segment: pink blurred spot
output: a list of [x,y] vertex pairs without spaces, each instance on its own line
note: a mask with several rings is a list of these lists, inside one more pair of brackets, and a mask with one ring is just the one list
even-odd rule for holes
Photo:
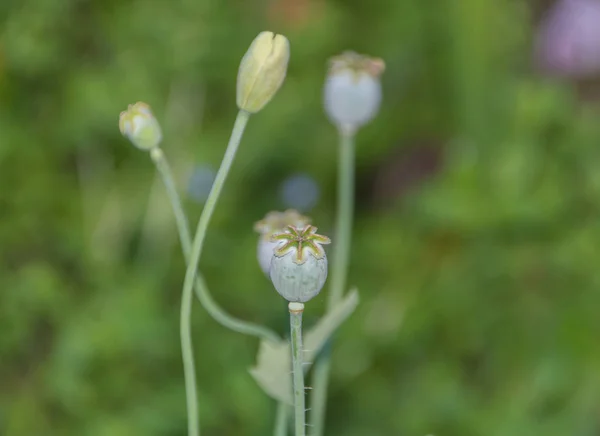
[[541,23],[536,38],[536,60],[540,68],[550,74],[575,78],[589,77],[600,73],[600,0],[559,0],[549,11]]

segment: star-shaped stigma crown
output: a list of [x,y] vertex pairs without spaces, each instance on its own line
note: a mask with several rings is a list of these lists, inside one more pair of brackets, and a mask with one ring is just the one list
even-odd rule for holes
[[330,58],[329,63],[329,74],[335,74],[342,71],[349,70],[358,75],[365,73],[377,79],[385,70],[385,62],[379,58],[374,58],[351,51],[346,51],[340,55]]
[[306,262],[308,252],[317,259],[322,259],[325,255],[325,251],[321,245],[326,244],[330,244],[331,240],[327,237],[316,233],[317,228],[308,224],[303,227],[296,227],[292,225],[288,225],[284,232],[273,234],[270,241],[277,242],[282,241],[274,251],[275,256],[282,257],[291,252],[294,254],[293,262],[300,265]]
[[300,214],[297,210],[289,209],[283,212],[274,211],[270,212],[261,220],[255,223],[254,230],[262,235],[264,239],[270,241],[272,235],[285,231],[286,227],[290,225],[303,228],[311,222],[310,218]]

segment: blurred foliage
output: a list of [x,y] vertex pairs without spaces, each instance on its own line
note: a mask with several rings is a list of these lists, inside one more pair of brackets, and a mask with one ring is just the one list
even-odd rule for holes
[[[151,104],[165,131],[165,148],[184,192],[196,165],[218,166],[235,116],[235,79],[240,58],[258,31],[268,29],[288,35],[293,53],[287,80],[277,97],[252,119],[211,226],[201,266],[216,299],[237,316],[287,331],[286,307],[258,268],[252,224],[270,210],[283,208],[278,186],[292,174],[306,173],[318,182],[322,198],[310,212],[321,233],[331,234],[335,202],[336,134],[321,112],[321,90],[327,58],[349,48],[386,59],[384,106],[379,117],[359,133],[357,205],[350,283],[359,287],[362,303],[337,335],[327,429],[329,435],[590,436],[600,433],[600,272],[600,130],[598,102],[585,97],[592,84],[551,81],[531,71],[530,52],[535,19],[530,3],[511,0],[392,1],[326,0],[217,1],[213,0],[3,0],[0,13],[0,434],[58,436],[185,435],[185,397],[178,333],[179,302],[184,266],[167,200],[148,157],[121,137],[116,124],[120,111],[139,99]],[[221,328],[196,304],[194,308],[194,339],[198,369],[201,420],[205,435],[270,435],[275,407],[246,371],[254,364],[259,343]],[[324,294],[308,305],[307,324],[314,323],[323,312]],[[188,196],[186,207],[194,223],[202,206]],[[427,166],[418,160],[425,146],[433,156]]]

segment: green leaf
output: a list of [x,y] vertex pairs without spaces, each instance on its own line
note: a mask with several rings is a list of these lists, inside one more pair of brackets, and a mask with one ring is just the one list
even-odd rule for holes
[[[256,366],[248,370],[263,391],[276,400],[292,405],[291,358],[290,344],[286,341],[281,341],[274,343],[270,341],[262,340],[259,348]],[[304,353],[305,371],[309,370],[315,358],[327,341],[342,323],[352,314],[359,302],[358,290],[352,289],[338,306],[328,313],[304,335]]]

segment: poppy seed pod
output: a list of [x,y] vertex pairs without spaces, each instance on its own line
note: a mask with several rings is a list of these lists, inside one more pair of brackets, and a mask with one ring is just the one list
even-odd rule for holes
[[285,36],[276,34],[268,31],[262,31],[254,40],[242,60],[239,68],[237,80],[237,104],[240,109],[252,113],[258,112],[271,100],[282,84],[285,78],[290,54],[289,42]]
[[129,106],[126,111],[121,112],[119,120],[119,126],[121,133],[125,136],[138,148],[144,150],[150,150],[158,146],[162,139],[162,133],[159,125],[152,113],[150,107],[145,103],[139,102]]
[[330,65],[324,89],[324,109],[330,119],[338,128],[353,131],[367,123],[376,116],[380,106],[382,95],[380,77],[386,67],[383,60],[369,57],[352,52],[346,52],[341,55],[334,57],[330,60]]
[[304,303],[319,294],[327,278],[328,267],[326,254],[321,244],[330,244],[330,238],[316,234],[317,228],[310,225],[300,228],[288,226],[285,232],[273,235],[272,240],[279,243],[273,253],[269,274],[276,291],[289,302],[297,302]]
[[307,217],[302,215],[297,211],[293,209],[289,209],[283,212],[270,212],[261,220],[255,223],[254,230],[260,234],[257,250],[257,255],[259,264],[262,270],[267,277],[269,276],[269,271],[274,250],[279,243],[271,240],[273,234],[284,232],[287,226],[291,225],[302,228],[309,224],[311,220]]

